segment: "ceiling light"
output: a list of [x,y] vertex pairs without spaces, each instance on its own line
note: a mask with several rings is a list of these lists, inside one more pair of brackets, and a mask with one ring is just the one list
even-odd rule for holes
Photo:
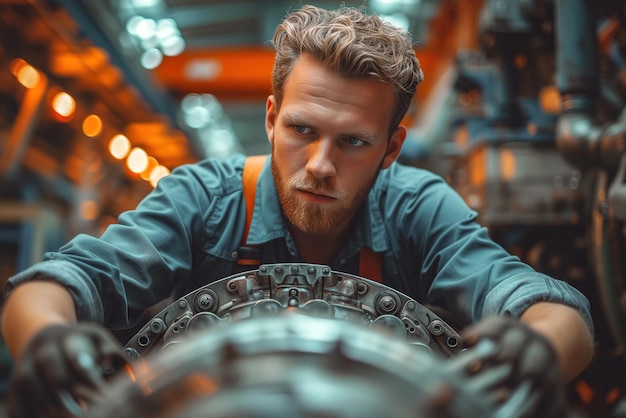
[[172,36],[162,41],[161,46],[164,55],[169,56],[175,56],[180,54],[184,51],[185,47],[185,42],[183,38],[179,36]]
[[134,34],[138,37],[142,39],[148,39],[156,35],[156,27],[157,25],[155,20],[142,18],[141,20],[137,22],[136,26],[134,28]]
[[132,172],[136,173],[140,173],[146,170],[148,166],[149,162],[147,153],[142,149],[137,147],[132,149],[128,155],[126,162],[128,167]]
[[404,12],[408,12],[412,9],[416,9],[420,6],[421,0],[370,0],[369,4],[373,11],[379,14],[385,14],[397,12],[401,11]]
[[149,179],[150,183],[153,187],[156,187],[159,180],[164,177],[170,174],[170,170],[168,168],[161,165],[159,165],[153,169],[150,173]]
[[17,78],[18,82],[27,88],[32,88],[36,86],[40,80],[40,76],[39,72],[25,61],[21,59],[17,59],[12,62],[10,66],[12,74]]
[[101,118],[95,114],[91,114],[86,117],[83,122],[82,127],[83,132],[86,136],[90,137],[94,137],[98,135],[102,130],[103,124]]
[[65,92],[59,92],[53,96],[51,105],[53,110],[60,116],[64,118],[70,118],[73,114],[76,108],[76,102],[72,96]]
[[163,55],[159,49],[155,48],[151,48],[143,52],[141,59],[141,64],[144,68],[149,69],[153,69],[159,66],[162,61]]
[[159,66],[163,59],[163,55],[170,56],[176,56],[184,51],[186,44],[174,19],[169,18],[159,19],[158,21],[137,15],[128,20],[126,24],[126,29],[129,35],[134,39],[138,41],[144,51],[141,57],[141,63],[144,68],[149,69],[153,69]]
[[117,134],[110,140],[109,145],[109,151],[112,156],[117,159],[121,159],[125,158],[128,154],[131,148],[131,144],[127,137],[121,134]]
[[388,15],[380,15],[381,19],[386,22],[406,32],[409,30],[410,24],[408,17],[402,13],[395,13]]
[[150,156],[148,158],[148,163],[145,170],[143,170],[140,174],[141,178],[147,181],[151,180],[150,179],[150,176],[152,172],[159,164],[157,160],[154,157]]
[[153,8],[162,5],[162,0],[132,0],[133,6],[137,8]]
[[177,26],[175,21],[170,18],[159,19],[156,25],[156,36],[160,39],[167,39],[168,37],[177,35],[180,33]]

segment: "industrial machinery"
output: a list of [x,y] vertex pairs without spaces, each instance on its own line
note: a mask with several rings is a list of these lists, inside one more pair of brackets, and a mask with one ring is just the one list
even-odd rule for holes
[[330,267],[308,264],[261,265],[258,270],[231,276],[204,286],[174,302],[151,319],[126,345],[128,356],[139,357],[157,348],[164,349],[179,342],[185,334],[194,332],[199,329],[209,328],[222,321],[232,322],[240,318],[256,317],[274,313],[283,309],[299,309],[314,316],[351,320],[358,323],[384,328],[426,351],[432,351],[448,356],[460,350],[458,333],[433,312],[417,302],[386,286],[357,276],[331,271]]
[[485,1],[481,17],[480,50],[461,52],[457,58],[457,76],[454,86],[458,101],[454,109],[454,143],[443,145],[451,159],[451,168],[446,174],[450,182],[479,214],[481,222],[488,227],[493,238],[536,269],[568,282],[583,292],[590,299],[596,334],[596,354],[592,365],[571,386],[572,403],[592,416],[604,417],[623,407],[626,388],[626,282],[625,273],[626,169],[624,112],[626,105],[625,52],[626,14],[624,1],[595,2],[580,0],[531,1],[493,1]]
[[533,393],[529,385],[521,384],[504,404],[491,403],[490,389],[507,371],[498,367],[477,377],[466,372],[468,364],[490,354],[495,347],[486,341],[472,349],[462,350],[458,334],[436,314],[416,301],[382,284],[360,277],[333,271],[327,266],[308,264],[270,264],[213,282],[176,300],[148,321],[125,346],[131,360],[127,369],[115,376],[107,390],[95,399],[85,413],[90,417],[204,417],[209,410],[212,417],[432,417],[522,417],[527,409],[533,407]]

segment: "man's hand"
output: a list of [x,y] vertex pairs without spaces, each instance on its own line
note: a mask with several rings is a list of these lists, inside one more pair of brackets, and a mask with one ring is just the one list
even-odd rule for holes
[[55,417],[69,417],[82,414],[81,403],[100,391],[105,382],[105,378],[124,365],[126,361],[122,347],[105,328],[90,324],[77,325],[53,325],[45,328],[37,334],[27,346],[16,365],[12,375],[7,401],[7,410],[10,418]]
[[[500,408],[510,408],[501,416],[514,417],[553,418],[566,416],[566,407],[564,386],[555,350],[547,339],[520,321],[506,317],[490,317],[464,331],[461,336],[463,342],[469,349],[466,356],[468,360],[464,365],[465,372],[474,376],[483,388],[493,395]],[[479,350],[480,345],[490,347],[485,350]],[[482,354],[470,354],[473,350]]]

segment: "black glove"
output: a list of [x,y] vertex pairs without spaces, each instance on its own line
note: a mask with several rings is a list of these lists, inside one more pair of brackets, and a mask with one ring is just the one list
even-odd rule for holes
[[466,373],[472,376],[478,386],[489,393],[500,410],[498,416],[515,417],[554,418],[566,417],[565,387],[561,375],[556,354],[553,347],[547,339],[520,321],[507,317],[490,317],[466,329],[461,335],[462,341],[468,349],[466,353],[462,353],[466,358],[457,364],[463,364]]
[[20,359],[16,364],[12,374],[7,399],[7,413],[10,418],[74,417],[82,414],[84,403],[100,392],[107,378],[126,363],[126,358],[122,347],[112,335],[102,327],[90,324],[80,324],[75,326],[59,325],[50,326],[39,332],[27,346]]

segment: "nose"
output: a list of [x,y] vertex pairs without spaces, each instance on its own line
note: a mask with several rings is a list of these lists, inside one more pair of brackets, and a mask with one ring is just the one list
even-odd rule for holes
[[336,173],[336,168],[332,158],[333,156],[332,142],[328,140],[320,139],[309,144],[308,151],[308,160],[306,166],[306,170],[314,176],[318,178],[325,178],[334,176]]

